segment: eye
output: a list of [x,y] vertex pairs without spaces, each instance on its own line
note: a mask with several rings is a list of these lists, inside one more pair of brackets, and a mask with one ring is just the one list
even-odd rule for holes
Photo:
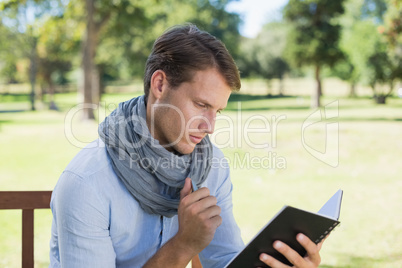
[[206,108],[207,106],[205,104],[201,103],[197,103],[199,102],[195,103],[198,104],[196,105],[202,108]]

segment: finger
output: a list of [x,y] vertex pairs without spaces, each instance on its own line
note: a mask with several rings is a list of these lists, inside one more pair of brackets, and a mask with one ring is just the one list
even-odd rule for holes
[[183,188],[180,193],[180,198],[181,200],[192,192],[191,184],[191,180],[190,178],[186,178],[185,181]]
[[286,244],[280,241],[276,241],[272,244],[274,248],[288,259],[288,261],[297,267],[302,267],[305,262],[304,258],[301,256],[294,250]]
[[261,255],[260,253],[259,259],[264,263],[272,268],[288,268],[290,267],[277,260],[271,256],[264,253],[262,253]]
[[204,219],[210,219],[216,216],[220,215],[221,211],[221,208],[219,206],[215,205],[208,208],[202,212],[200,213],[200,217]]
[[325,240],[326,240],[328,236],[328,234],[325,238],[320,241],[321,242],[317,244],[318,250],[320,251]]
[[210,219],[212,223],[215,227],[215,229],[221,225],[223,220],[222,221],[222,217],[220,215],[216,215],[218,216],[215,216]]
[[202,188],[201,188],[196,191],[191,193],[191,195],[188,195],[187,199],[189,200],[185,201],[189,203],[187,204],[191,204],[208,197],[210,196],[210,192],[208,188],[204,187]]
[[[216,206],[217,202],[217,201],[216,197],[212,196],[207,196],[203,198],[198,200],[192,204],[193,209],[198,212],[202,212],[207,209],[211,207]],[[194,192],[191,197],[192,199],[195,194]],[[194,198],[196,198],[195,196]]]
[[313,263],[318,265],[321,261],[321,259],[319,253],[319,249],[317,245],[308,238],[308,237],[301,233],[299,233],[296,238],[299,243],[306,249],[307,253],[308,259],[310,259]]

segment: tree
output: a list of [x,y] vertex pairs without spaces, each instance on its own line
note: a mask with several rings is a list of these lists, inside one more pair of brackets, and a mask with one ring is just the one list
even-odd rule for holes
[[82,88],[84,105],[83,114],[83,119],[95,119],[93,109],[91,105],[98,102],[93,96],[98,96],[99,88],[96,83],[99,79],[95,64],[96,49],[99,41],[99,34],[103,26],[109,19],[114,10],[113,6],[108,8],[103,1],[89,0],[85,0],[85,4],[86,16],[85,15],[86,27],[82,44],[82,58],[83,80],[83,90]]
[[[156,37],[164,30],[172,25],[190,22],[197,24],[200,28],[208,31],[225,42],[232,53],[236,54],[239,35],[238,31],[239,15],[225,12],[225,6],[230,1],[224,0],[213,1],[205,0],[173,0],[159,1],[155,0],[145,1],[136,1],[124,0],[111,2],[104,0],[86,0],[84,10],[86,10],[85,21],[86,28],[82,45],[83,60],[82,64],[84,83],[84,105],[90,108],[84,109],[84,118],[89,119],[95,118],[90,104],[97,104],[100,99],[102,72],[114,72],[113,69],[124,70],[127,76],[135,75],[142,76],[146,59]],[[115,73],[111,76],[122,75]],[[81,4],[77,0],[77,5]]]
[[[37,29],[40,22],[38,19],[41,17],[50,9],[48,1],[32,0],[16,1],[10,0],[0,3],[0,11],[2,11],[1,18],[4,24],[5,18],[9,28],[9,29],[13,31],[16,37],[14,41],[19,44],[16,48],[21,50],[23,56],[29,58],[30,63],[29,70],[29,78],[31,86],[30,103],[31,101],[31,110],[35,110],[35,90],[37,67],[37,42],[38,36]],[[22,39],[16,39],[22,36]]]
[[280,80],[280,84],[279,89],[280,95],[283,95],[283,79],[285,74],[289,72],[290,68],[286,60],[284,59],[283,54],[286,43],[286,37],[288,30],[288,26],[281,22],[272,22],[265,25],[257,37],[253,39],[244,38],[241,43],[241,56],[239,59],[239,67],[240,71],[244,77],[251,76],[257,76],[268,80],[268,88],[270,80],[276,78]]
[[351,97],[356,97],[356,86],[358,82],[359,78],[359,74],[356,68],[348,56],[346,50],[342,49],[345,54],[345,58],[337,63],[336,64],[331,70],[330,73],[336,77],[340,78],[341,80],[349,82],[350,86],[350,88],[348,96]]
[[[367,67],[370,73],[368,77],[370,85],[373,91],[375,101],[379,104],[386,104],[386,98],[390,96],[392,92],[394,87],[395,81],[402,72],[402,66],[400,58],[399,61],[392,58],[387,50],[387,46],[383,43],[378,43],[375,52],[369,58],[367,63]],[[388,88],[378,87],[378,84],[383,85],[388,85]]]
[[378,23],[382,23],[384,20],[384,15],[388,9],[386,0],[364,0],[363,4],[361,8],[361,15],[362,19],[373,19]]
[[[74,14],[75,19],[79,22],[83,23],[84,27],[81,45],[82,63],[81,61],[82,75],[82,85],[80,82],[79,92],[82,97],[83,105],[82,116],[84,120],[90,120],[95,119],[93,107],[99,103],[100,97],[99,81],[100,79],[98,67],[96,64],[96,56],[98,47],[101,39],[100,37],[109,21],[113,18],[118,21],[126,21],[130,17],[135,18],[138,7],[137,1],[133,2],[129,0],[116,1],[112,2],[105,0],[88,0],[84,1],[72,0],[68,4],[67,8],[71,14]],[[132,27],[132,24],[127,23],[126,27]]]
[[397,76],[400,81],[402,81],[402,74],[401,70],[402,60],[402,19],[401,21],[402,15],[402,2],[397,0],[389,0],[389,8],[384,16],[385,16],[385,26],[384,33],[390,46],[391,50],[390,52],[393,54],[393,58],[399,61],[399,72],[397,72]]
[[118,18],[112,16],[101,35],[102,42],[98,45],[99,52],[96,57],[96,63],[104,65],[109,73],[113,76],[119,75],[114,72],[115,67],[120,70],[123,68],[126,78],[134,76],[138,77],[142,77],[146,60],[151,50],[153,42],[162,32],[173,25],[186,23],[190,22],[195,24],[201,29],[209,32],[224,42],[234,57],[238,54],[238,45],[240,38],[238,30],[238,25],[240,20],[238,15],[226,12],[224,6],[230,1],[222,0],[218,1],[200,0],[167,0],[163,1],[152,0],[138,3],[138,8],[134,9],[131,5],[126,8],[133,9],[136,13],[126,17],[119,14]]
[[331,0],[290,0],[284,11],[284,16],[287,21],[291,23],[292,27],[289,33],[286,51],[289,59],[293,64],[299,67],[304,66],[313,66],[315,70],[315,77],[317,84],[316,90],[314,91],[312,99],[312,107],[320,107],[320,97],[322,94],[321,77],[320,73],[321,69],[324,65],[332,66],[338,61],[344,57],[339,47],[339,40],[341,27],[333,20],[344,13],[343,4],[344,0],[335,1]]
[[331,68],[331,74],[341,79],[350,83],[349,97],[356,97],[356,86],[361,78],[361,70],[358,66],[360,62],[355,62],[355,56],[356,52],[359,53],[359,50],[355,48],[357,47],[361,48],[367,44],[366,40],[363,38],[362,33],[359,28],[362,22],[362,6],[367,0],[350,0],[345,2],[345,13],[339,18],[342,29],[339,45],[344,55],[343,59],[339,60],[333,68]]
[[8,53],[15,48],[13,40],[14,33],[9,30],[8,27],[4,26],[0,19],[0,35],[2,39],[0,43],[0,77],[4,78],[7,83],[15,83],[18,81],[17,76],[17,70],[16,66],[18,58],[18,54],[16,50],[14,53]]
[[387,36],[388,40],[393,47],[397,47],[398,45],[399,49],[402,45],[402,19],[401,21],[402,15],[402,2],[397,0],[389,0],[389,8],[384,16],[385,16],[386,26],[384,34]]
[[385,0],[351,0],[347,3],[348,11],[342,19],[344,27],[342,35],[341,46],[353,68],[351,74],[365,84],[369,85],[373,91],[373,97],[376,102],[382,104],[386,102],[386,99],[391,93],[396,80],[401,71],[401,57],[396,54],[394,49],[390,46],[390,42],[386,42],[384,35],[386,31],[383,25],[384,21],[384,15],[387,7]]
[[39,35],[38,29],[40,28],[42,23],[41,19],[45,17],[46,14],[56,14],[60,11],[61,3],[56,0],[25,0],[21,1],[9,0],[0,3],[1,18],[3,22],[7,22],[7,26],[14,34],[9,36],[13,38],[13,42],[16,50],[20,52],[22,57],[29,58],[30,63],[29,70],[29,79],[31,86],[30,103],[31,101],[31,110],[35,110],[35,89],[38,64],[37,46]]
[[55,77],[63,77],[65,73],[71,70],[72,66],[72,60],[75,54],[79,51],[79,47],[82,30],[80,27],[81,25],[71,18],[68,9],[63,14],[63,15],[51,17],[47,19],[39,30],[38,49],[38,75],[42,82],[42,88],[46,87],[49,94],[49,108],[57,110],[58,109],[54,101],[55,85],[56,81]]

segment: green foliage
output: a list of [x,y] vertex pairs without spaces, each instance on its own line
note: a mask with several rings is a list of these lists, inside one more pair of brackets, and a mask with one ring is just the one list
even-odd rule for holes
[[[383,25],[381,24],[384,20],[382,16],[387,8],[385,0],[368,1],[360,0],[349,0],[347,3],[347,11],[345,15],[342,19],[343,33],[342,31],[341,47],[347,57],[347,64],[353,66],[350,76],[345,76],[344,79],[354,82],[358,80],[372,87],[374,97],[377,101],[384,102],[386,97],[391,93],[396,79],[401,76],[401,57],[395,53],[391,46],[392,42],[387,41],[385,37],[387,33]],[[390,8],[389,12],[393,13],[395,11]]]
[[[96,10],[95,23],[103,23],[99,35],[95,62],[103,82],[121,79],[126,80],[142,77],[145,63],[153,42],[165,29],[176,24],[191,22],[221,39],[237,61],[243,77],[281,78],[292,67],[292,72],[300,71],[303,66],[329,66],[332,74],[353,84],[360,82],[367,84],[388,85],[401,78],[400,69],[402,53],[402,2],[397,0],[290,0],[284,11],[285,21],[268,23],[255,39],[241,38],[238,31],[239,15],[230,13],[224,9],[230,0],[168,0],[164,1],[154,0],[145,1],[127,0],[94,0]],[[63,1],[59,0],[8,0],[0,2],[0,33],[3,38],[0,43],[0,75],[3,82],[23,82],[29,79],[28,67],[36,62],[39,78],[52,77],[53,82],[66,81],[66,72],[71,69],[77,70],[80,66],[82,57],[80,48],[85,27],[85,2],[78,0]],[[32,18],[27,17],[27,9],[34,10]],[[396,77],[392,82],[390,77]],[[345,15],[339,16],[345,11]]]
[[8,28],[3,25],[0,20],[0,35],[2,39],[0,43],[0,78],[3,77],[6,83],[17,83],[17,71],[16,64],[17,58],[15,54],[11,53],[6,53],[13,50],[13,42],[9,39],[12,34]]
[[39,35],[37,48],[38,52],[38,74],[42,81],[50,88],[53,83],[58,84],[66,81],[66,73],[71,70],[73,63],[74,56],[78,54],[83,25],[71,18],[71,17],[68,11],[61,16],[49,16],[42,26],[39,30]]
[[385,33],[388,41],[390,45],[391,58],[398,61],[397,66],[397,70],[395,76],[402,82],[402,18],[402,2],[397,0],[388,0],[390,7],[387,12],[385,16],[386,20],[386,26]]
[[364,0],[361,11],[362,11],[362,18],[365,19],[372,19],[376,22],[378,23],[382,23],[384,18],[384,14],[386,13],[387,9],[387,4],[386,0]]
[[331,0],[309,0],[305,1],[297,0],[290,0],[284,11],[284,17],[293,26],[289,34],[287,45],[287,54],[290,61],[298,67],[306,65],[320,66],[327,65],[332,66],[343,57],[342,53],[338,45],[341,27],[336,23],[335,18],[344,12],[343,4],[344,0],[335,1]]
[[[340,24],[342,29],[339,46],[344,54],[344,57],[331,69],[331,73],[342,80],[350,82],[352,85],[356,84],[361,77],[361,70],[358,65],[361,59],[356,60],[360,55],[359,49],[355,48],[367,45],[361,35],[363,33],[357,29],[361,24],[361,9],[364,0],[350,0],[345,2],[345,13],[340,18]],[[352,96],[355,93],[351,93]]]
[[397,0],[388,0],[390,7],[385,15],[385,34],[391,46],[394,50],[394,52],[400,56],[402,56],[402,2]]
[[[146,60],[150,52],[153,42],[163,31],[172,26],[178,24],[183,24],[189,22],[196,24],[201,29],[207,31],[223,41],[235,58],[238,53],[238,45],[240,36],[238,30],[238,25],[240,20],[238,15],[229,13],[224,9],[228,1],[190,0],[170,0],[162,1],[153,0],[149,1],[115,1],[120,4],[113,6],[115,11],[111,13],[110,18],[104,29],[100,38],[101,42],[99,45],[96,59],[97,65],[102,64],[104,70],[112,77],[122,76],[122,78],[128,78],[133,76],[142,77],[144,70]],[[115,72],[122,69],[122,73]]]
[[375,48],[375,52],[368,58],[367,65],[369,71],[371,71],[369,78],[369,83],[373,88],[376,83],[386,83],[395,79],[394,74],[396,69],[393,65],[393,63],[389,57],[386,51],[386,47],[379,42]]
[[[34,68],[33,73],[35,73],[38,55],[37,47],[38,40],[51,33],[47,27],[45,22],[49,20],[50,14],[59,15],[63,5],[57,0],[34,0],[16,1],[10,0],[1,2],[0,11],[1,9],[0,18],[2,27],[6,37],[2,42],[4,45],[0,46],[0,60],[5,57],[5,60],[8,65],[17,65],[17,62],[22,59],[28,59],[31,61],[30,68]],[[58,29],[53,29],[54,31],[58,32]],[[13,51],[13,53],[8,52]]]
[[268,79],[278,78],[282,79],[285,74],[290,70],[289,66],[286,60],[284,59],[283,54],[286,43],[286,38],[289,26],[281,22],[272,22],[265,25],[257,37],[253,39],[244,38],[242,39],[240,48],[241,52],[238,62],[239,67],[242,77],[260,77]]
[[[229,0],[218,0],[214,1],[204,0],[170,0],[164,1],[154,0],[146,1],[124,0],[93,0],[94,6],[94,13],[93,20],[95,27],[90,38],[95,44],[94,53],[89,57],[94,59],[94,63],[101,79],[100,84],[102,89],[106,80],[123,79],[128,80],[134,77],[142,77],[146,60],[154,41],[164,30],[174,25],[189,22],[195,23],[200,28],[211,33],[226,43],[229,50],[235,57],[238,53],[238,41],[240,37],[238,30],[239,18],[237,14],[228,13],[225,8]],[[6,81],[16,81],[15,74],[17,63],[22,58],[30,59],[30,76],[34,79],[36,70],[39,72],[39,79],[47,84],[66,80],[66,72],[72,68],[79,69],[84,55],[80,55],[81,43],[85,44],[87,13],[85,1],[71,0],[67,2],[59,0],[33,0],[17,1],[10,0],[1,2],[1,19],[7,22],[6,28],[12,30],[13,37],[7,46],[0,45],[0,65],[3,75],[8,77]],[[19,48],[20,52],[14,53],[11,58],[3,59],[11,47]],[[34,18],[29,18],[27,11],[34,13]],[[32,89],[35,83],[31,78]]]
[[374,23],[370,20],[363,20],[357,19],[347,27],[345,27],[342,35],[341,46],[345,54],[348,61],[353,67],[353,71],[350,75],[350,80],[354,80],[361,79],[366,83],[369,75],[367,68],[367,60],[375,51],[376,44],[380,43],[381,36],[380,36]]
[[322,96],[321,71],[323,66],[333,66],[340,60],[345,57],[339,47],[339,43],[341,28],[336,19],[345,12],[343,5],[346,0],[340,0],[336,1],[330,0],[290,0],[284,11],[284,17],[292,26],[287,39],[286,55],[290,62],[297,67],[308,66],[313,66],[315,71],[316,88],[313,92],[311,105],[313,109],[320,106],[320,97]]
[[332,68],[331,69],[330,74],[334,76],[339,78],[345,81],[348,81],[355,82],[355,68],[353,64],[351,63],[350,59],[345,57],[342,61],[340,61]]

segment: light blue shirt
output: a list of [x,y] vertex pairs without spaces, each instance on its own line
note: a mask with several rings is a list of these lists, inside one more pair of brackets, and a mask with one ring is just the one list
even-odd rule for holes
[[[78,268],[83,267],[141,267],[170,239],[178,232],[178,216],[170,218],[145,213],[114,172],[102,140],[96,140],[78,153],[62,174],[53,192],[51,200],[51,206],[53,217],[50,246],[50,267]],[[203,186],[209,188],[210,194],[216,197],[222,210],[221,215],[223,222],[217,229],[213,241],[199,254],[203,267],[223,267],[244,247],[239,230],[232,213],[232,186],[229,173],[229,167],[221,151],[214,146],[213,153],[213,164],[208,177]]]

